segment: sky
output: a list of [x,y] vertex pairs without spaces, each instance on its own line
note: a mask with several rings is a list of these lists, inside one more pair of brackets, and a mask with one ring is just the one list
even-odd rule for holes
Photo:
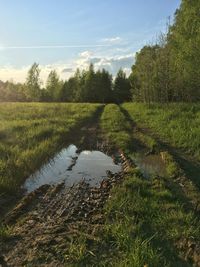
[[104,68],[108,70],[115,76],[119,68],[123,68],[128,75],[134,62],[135,55],[143,46],[154,42],[159,34],[166,31],[166,23],[169,16],[173,22],[173,13],[180,5],[180,0],[82,0],[0,0],[0,80],[6,81],[11,79],[15,82],[24,82],[29,68],[35,62],[40,63],[41,73],[41,78],[45,81],[48,74],[52,69],[56,70],[62,79],[66,79],[73,75],[76,68],[87,68],[90,63],[93,63],[96,69]]

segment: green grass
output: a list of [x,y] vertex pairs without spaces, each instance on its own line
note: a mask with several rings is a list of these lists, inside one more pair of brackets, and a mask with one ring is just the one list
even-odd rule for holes
[[1,103],[0,106],[0,185],[0,191],[10,191],[17,189],[29,175],[39,168],[42,164],[50,158],[65,145],[67,144],[71,133],[76,129],[78,130],[82,123],[93,117],[100,105],[94,104],[64,104],[18,103]]
[[104,134],[109,141],[109,143],[118,147],[119,147],[125,151],[129,151],[132,145],[131,134],[131,127],[130,123],[126,120],[125,116],[120,112],[120,107],[114,104],[111,104],[106,106],[100,120],[101,127]]
[[164,104],[153,104],[150,106],[144,104],[138,103],[126,103],[121,106],[128,112],[132,119],[134,121],[141,127],[146,127],[150,128],[153,132],[157,133],[162,140],[167,141],[171,145],[182,149],[198,160],[200,160],[200,104],[174,103],[168,105]]
[[10,236],[11,231],[10,228],[2,224],[0,224],[0,242],[3,241],[7,240]]
[[[68,246],[67,252],[59,251],[61,257],[67,266],[100,266],[139,267],[143,266],[154,267],[160,266],[167,267],[182,267],[193,266],[192,259],[185,259],[188,250],[180,247],[183,242],[191,239],[196,243],[200,242],[200,227],[199,218],[193,209],[188,209],[188,199],[184,192],[174,178],[181,174],[181,169],[172,156],[167,152],[163,152],[162,156],[167,165],[168,177],[151,177],[151,179],[144,179],[137,167],[129,170],[121,184],[112,189],[111,195],[104,209],[105,223],[99,231],[95,232],[95,239],[91,241],[84,235],[72,241]],[[0,168],[1,178],[5,177],[10,182],[19,184],[43,162],[56,152],[68,139],[73,130],[86,120],[92,117],[99,105],[73,104],[3,104],[0,108],[0,125],[1,155],[2,155]],[[177,108],[171,104],[171,109],[155,105],[155,110],[141,104],[124,104],[123,106],[129,113],[134,121],[157,132],[163,138],[168,140],[173,146],[180,135],[181,141],[177,145],[198,157],[198,139],[197,124],[199,113],[198,105],[191,106],[179,104]],[[140,132],[135,132],[130,120],[119,106],[111,104],[106,106],[100,120],[100,125],[104,136],[113,146],[126,152],[129,157],[133,155],[137,138],[149,148],[159,150],[156,140]],[[184,142],[184,131],[188,137],[189,123],[192,130],[194,140],[190,139]],[[0,230],[3,239],[10,235],[3,226]],[[188,123],[181,125],[181,121],[188,120],[192,113],[194,118]],[[170,132],[168,123],[175,126]],[[193,144],[189,150],[189,141]]]
[[115,188],[112,193],[112,197],[107,204],[106,211],[107,221],[104,234],[104,242],[113,247],[112,253],[107,256],[112,258],[113,266],[133,266],[137,267],[146,265],[151,266],[189,266],[191,265],[180,258],[184,255],[184,251],[178,250],[178,245],[181,241],[192,237],[199,241],[200,228],[193,211],[188,212],[184,210],[182,201],[178,195],[173,194],[166,181],[155,178],[151,180],[141,179],[132,172],[130,171],[123,184]]
[[136,169],[132,169],[125,177],[124,182],[118,186],[112,189],[111,195],[104,209],[106,221],[98,235],[98,241],[90,242],[86,239],[77,240],[71,244],[69,251],[71,266],[102,266],[133,267],[150,266],[155,267],[159,266],[168,267],[185,267],[193,266],[192,260],[183,258],[186,256],[187,251],[180,248],[180,244],[186,240],[192,240],[199,243],[200,229],[200,223],[192,210],[189,211],[185,209],[182,197],[179,193],[174,191],[174,187],[171,180],[169,181],[164,179],[156,178],[149,180],[143,179]]
[[[131,169],[125,177],[124,182],[112,190],[111,196],[105,208],[106,223],[100,236],[101,241],[93,247],[93,252],[96,256],[95,261],[91,256],[91,264],[96,264],[96,266],[132,266],[136,267],[145,266],[192,266],[192,261],[183,259],[187,251],[179,248],[181,243],[191,238],[199,242],[200,231],[199,220],[194,211],[186,209],[187,197],[185,197],[177,184],[173,181],[173,177],[179,175],[179,167],[171,156],[165,152],[164,157],[167,164],[167,171],[170,177],[160,178],[153,177],[148,180],[143,178],[138,168]],[[111,143],[121,149],[125,150],[128,155],[132,155],[134,148],[134,132],[129,121],[117,105],[107,105],[101,118],[101,126],[104,133]],[[142,138],[149,147],[151,147],[152,140],[147,140],[144,135]]]

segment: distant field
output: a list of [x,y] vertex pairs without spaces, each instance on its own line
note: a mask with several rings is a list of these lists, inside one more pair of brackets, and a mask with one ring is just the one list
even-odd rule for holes
[[126,110],[127,110],[132,120],[136,122],[140,126],[149,128],[160,137],[171,145],[182,149],[189,154],[199,160],[200,160],[200,104],[175,103],[167,105],[165,104],[157,104],[149,106],[143,104],[137,103],[126,103],[121,106]]
[[67,142],[71,130],[80,125],[85,120],[93,116],[95,112],[100,105],[92,104],[61,104],[23,103],[1,103],[0,106],[0,191],[10,190],[18,186],[32,173],[41,166],[42,163],[47,160]]

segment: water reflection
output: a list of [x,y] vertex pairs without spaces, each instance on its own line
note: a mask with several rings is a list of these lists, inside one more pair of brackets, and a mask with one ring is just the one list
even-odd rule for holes
[[168,176],[167,175],[166,166],[162,159],[160,155],[156,154],[154,156],[154,154],[146,156],[143,154],[137,154],[135,155],[134,156],[134,161],[141,171],[146,178],[150,178],[153,175],[158,175],[162,177]]
[[106,177],[106,171],[109,170],[115,173],[121,171],[121,166],[114,163],[112,158],[103,153],[99,151],[82,151],[79,155],[77,152],[77,147],[74,145],[70,145],[68,148],[64,149],[53,158],[49,163],[44,165],[41,169],[29,177],[26,181],[24,185],[25,189],[30,192],[45,184],[55,184],[65,180],[66,185],[70,186],[78,182],[84,178],[89,182],[92,186],[97,185]]

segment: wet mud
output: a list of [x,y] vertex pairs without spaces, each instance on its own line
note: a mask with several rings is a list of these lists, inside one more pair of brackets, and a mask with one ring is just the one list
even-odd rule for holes
[[82,235],[89,242],[93,242],[97,237],[97,232],[99,232],[104,222],[102,210],[106,201],[109,197],[111,188],[123,180],[124,171],[130,167],[130,163],[122,153],[120,156],[123,168],[121,172],[115,174],[109,171],[106,178],[101,181],[98,187],[92,187],[85,179],[71,186],[66,186],[65,182],[51,185],[43,185],[25,196],[18,204],[4,219],[4,223],[12,228],[12,234],[4,245],[0,247],[0,254],[5,266],[64,266],[69,261],[70,255],[68,255],[71,242]]
[[98,186],[103,179],[107,177],[107,172],[110,171],[113,173],[117,173],[121,171],[121,164],[115,164],[112,158],[100,151],[94,150],[86,150],[80,151],[76,146],[71,144],[71,145],[64,149],[55,156],[49,163],[44,165],[41,169],[29,177],[24,184],[24,188],[26,192],[30,192],[35,190],[41,186],[47,184],[56,184],[64,181],[66,186],[71,186],[76,183],[80,182],[83,179],[88,182],[92,186]]

